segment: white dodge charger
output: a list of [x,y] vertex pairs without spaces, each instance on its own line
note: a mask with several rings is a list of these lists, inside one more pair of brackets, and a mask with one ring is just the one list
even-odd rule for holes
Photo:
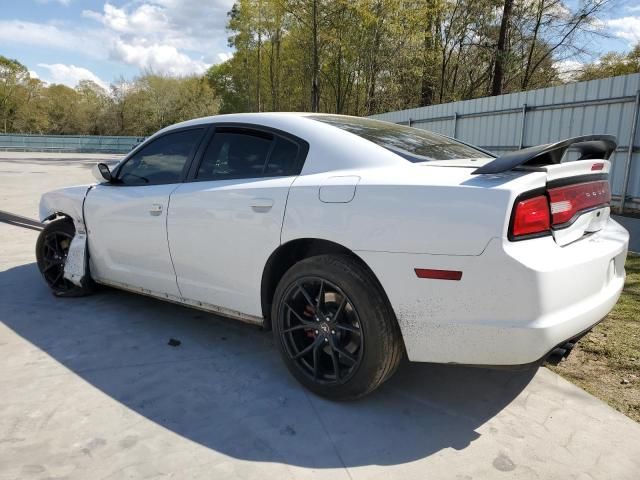
[[496,157],[486,151],[434,133],[375,120],[336,115],[267,113],[206,117],[163,128],[132,151],[112,171],[102,163],[95,168],[98,184],[63,188],[43,195],[39,215],[46,225],[35,246],[39,269],[56,296],[81,296],[103,284],[206,310],[271,328],[284,361],[294,377],[314,392],[335,399],[356,398],[372,391],[392,375],[405,353],[411,361],[484,365],[522,365],[569,352],[575,341],[608,313],[616,303],[624,283],[628,233],[610,217],[609,158],[616,146],[613,136],[580,137]]

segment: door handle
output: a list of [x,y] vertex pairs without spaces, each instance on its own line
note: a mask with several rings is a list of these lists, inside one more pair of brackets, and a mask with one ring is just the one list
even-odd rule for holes
[[255,198],[251,200],[250,206],[253,210],[258,213],[263,213],[267,212],[272,208],[274,203],[272,199],[264,198]]
[[150,215],[154,216],[158,216],[161,215],[163,208],[161,204],[152,204],[150,209],[149,211]]

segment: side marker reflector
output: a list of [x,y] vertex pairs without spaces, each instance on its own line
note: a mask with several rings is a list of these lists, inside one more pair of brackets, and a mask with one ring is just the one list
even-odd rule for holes
[[418,278],[436,279],[443,280],[450,280],[459,281],[462,277],[462,271],[441,270],[435,269],[430,269],[414,268],[415,272]]

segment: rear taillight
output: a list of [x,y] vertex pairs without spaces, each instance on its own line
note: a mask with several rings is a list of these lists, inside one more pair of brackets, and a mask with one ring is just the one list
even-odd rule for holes
[[582,212],[604,206],[610,203],[611,195],[608,180],[594,181],[551,188],[544,194],[523,200],[517,200],[514,208],[509,238],[513,240],[518,240],[550,233],[552,227],[560,229],[570,222]]
[[516,203],[513,218],[511,233],[511,237],[520,237],[544,233],[550,231],[550,213],[548,200],[545,195],[541,195],[525,200],[521,200]]
[[608,180],[576,184],[548,189],[553,226],[558,226],[568,222],[579,212],[603,205],[608,204],[611,200],[610,190]]

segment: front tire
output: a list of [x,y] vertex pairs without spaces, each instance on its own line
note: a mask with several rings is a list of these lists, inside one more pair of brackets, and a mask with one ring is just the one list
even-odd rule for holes
[[382,289],[371,273],[355,259],[347,255],[320,255],[300,261],[285,273],[276,290],[272,309],[273,329],[276,343],[289,370],[297,380],[310,390],[322,396],[336,400],[344,400],[362,397],[377,388],[395,372],[404,354],[404,348],[395,316]]
[[46,225],[39,235],[36,245],[36,257],[39,270],[54,295],[59,296],[83,296],[92,293],[92,283],[90,279],[85,279],[86,285],[82,287],[76,285],[64,277],[64,267],[71,242],[75,234],[75,228],[72,221],[66,218],[61,218]]

